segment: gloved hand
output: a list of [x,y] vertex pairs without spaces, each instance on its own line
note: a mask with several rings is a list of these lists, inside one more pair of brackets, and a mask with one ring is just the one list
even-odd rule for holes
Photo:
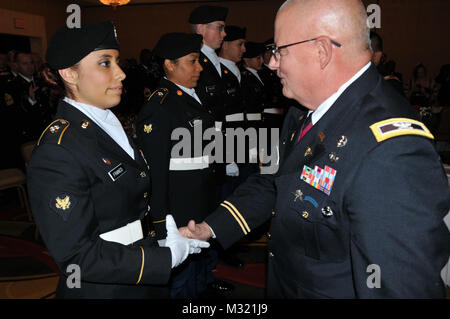
[[239,169],[236,163],[233,162],[233,163],[226,165],[226,175],[234,177],[239,176]]
[[249,150],[249,162],[252,163],[257,163],[258,155],[257,149],[256,147]]
[[207,248],[211,245],[208,242],[195,239],[189,239],[182,236],[178,230],[177,226],[172,216],[173,215],[166,215],[166,222],[167,236],[165,240],[158,241],[161,247],[166,247],[170,248],[172,257],[172,268],[174,268],[181,264],[188,256],[189,254],[196,253],[200,253],[202,248]]

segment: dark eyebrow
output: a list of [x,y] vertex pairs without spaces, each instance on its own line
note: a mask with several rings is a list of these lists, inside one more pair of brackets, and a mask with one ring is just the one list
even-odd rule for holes
[[[100,56],[99,55],[98,59],[105,59],[105,58],[109,59],[113,59],[115,57],[109,54],[104,54]],[[120,60],[120,56],[118,54],[117,57],[116,56],[115,60],[118,61]]]

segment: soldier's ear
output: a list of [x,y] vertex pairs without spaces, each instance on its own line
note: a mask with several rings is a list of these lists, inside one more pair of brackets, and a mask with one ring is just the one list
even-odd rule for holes
[[332,56],[333,52],[332,49],[332,44],[329,38],[325,37],[318,37],[316,41],[315,40],[316,47],[318,51],[318,55],[320,66],[322,70],[330,63]]
[[70,67],[68,68],[67,68],[59,70],[58,71],[62,79],[66,82],[70,84],[75,85],[78,81],[78,72],[74,68]]
[[197,24],[196,27],[196,33],[201,35],[203,36],[205,32],[206,26],[206,24]]
[[164,66],[167,71],[171,73],[173,72],[175,68],[174,64],[171,60],[167,59],[165,59],[164,62]]

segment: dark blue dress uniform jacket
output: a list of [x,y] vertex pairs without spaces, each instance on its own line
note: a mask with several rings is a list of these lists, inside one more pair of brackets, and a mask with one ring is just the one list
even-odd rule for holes
[[[211,166],[200,169],[183,169],[179,167],[175,170],[170,168],[171,158],[197,158],[202,156],[204,148],[210,141],[202,142],[203,133],[208,129],[214,128],[214,119],[201,104],[170,81],[162,79],[158,88],[142,108],[137,120],[136,129],[139,144],[150,164],[150,170],[152,178],[152,196],[150,203],[154,228],[158,239],[166,238],[165,216],[170,213],[179,227],[186,225],[191,218],[200,222],[216,207],[214,173]],[[180,136],[174,135],[174,140],[172,140],[173,131],[179,128],[189,131],[189,136]],[[177,153],[172,155],[172,149],[178,147],[187,142],[182,154]],[[201,140],[195,141],[196,136]]]
[[[365,73],[348,87],[328,111],[298,143],[297,138],[304,114],[292,108],[287,115],[281,136],[279,169],[275,175],[254,175],[206,219],[222,245],[227,247],[271,217],[268,266],[268,297],[276,298],[437,298],[446,296],[440,273],[450,254],[450,234],[442,219],[450,208],[450,193],[442,164],[430,138],[417,134],[425,132],[418,128],[406,130],[408,134],[398,134],[379,142],[369,127],[381,121],[394,118],[416,118],[411,106],[385,82],[372,65]],[[328,166],[336,170],[335,180],[329,196],[300,179],[304,165],[311,168]],[[376,281],[373,276],[378,265],[380,283],[379,288],[373,286]],[[394,129],[394,133],[402,132]]]
[[[79,110],[61,100],[55,121],[46,129],[32,155],[28,169],[28,187],[33,215],[46,245],[62,273],[57,290],[57,297],[72,298],[137,298],[164,297],[167,289],[160,286],[167,283],[171,272],[171,254],[169,248],[160,248],[152,237],[145,238],[127,246],[118,243],[105,241],[98,235],[121,227],[138,219],[143,219],[148,210],[148,203],[150,196],[150,177],[144,159],[135,147],[135,161],[105,132]],[[68,288],[65,278],[73,273],[65,272],[70,264],[79,265],[81,274],[81,288]]]

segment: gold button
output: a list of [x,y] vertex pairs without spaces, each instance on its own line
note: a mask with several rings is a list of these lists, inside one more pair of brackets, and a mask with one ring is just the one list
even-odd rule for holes
[[268,231],[267,235],[268,239],[271,239],[271,235]]
[[149,236],[154,237],[156,236],[156,232],[153,230],[149,232]]
[[146,176],[146,174],[143,170],[140,174],[141,178],[145,178]]
[[149,197],[148,196],[148,193],[146,191],[143,196],[145,198]]
[[274,258],[274,254],[271,252],[269,252],[269,256],[270,258]]
[[275,214],[275,211],[272,211],[272,215],[274,218]]
[[302,216],[303,218],[307,219],[309,217],[309,213],[307,211],[303,211]]

